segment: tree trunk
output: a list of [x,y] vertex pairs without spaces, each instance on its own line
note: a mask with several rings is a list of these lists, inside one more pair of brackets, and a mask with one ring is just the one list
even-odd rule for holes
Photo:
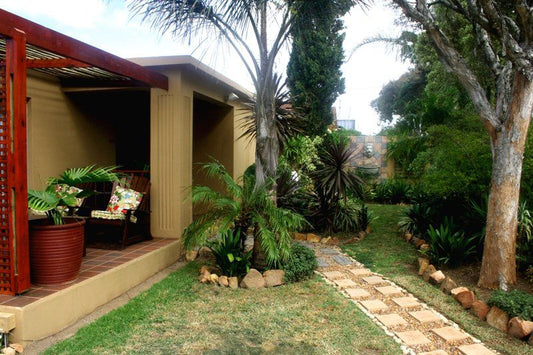
[[488,204],[486,232],[481,272],[477,286],[487,288],[499,288],[505,290],[511,285],[516,284],[516,257],[517,215],[519,202],[520,182],[524,149],[533,105],[533,84],[518,72],[514,78],[512,97],[509,107],[503,118],[504,123],[499,130],[491,132],[491,139],[493,158],[492,176]]

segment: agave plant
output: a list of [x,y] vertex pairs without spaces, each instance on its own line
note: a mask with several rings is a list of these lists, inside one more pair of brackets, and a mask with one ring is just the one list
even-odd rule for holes
[[245,175],[245,177],[235,181],[220,162],[215,162],[204,164],[203,169],[207,175],[218,180],[224,188],[223,192],[216,191],[206,186],[193,186],[192,191],[192,202],[204,206],[206,211],[198,216],[184,231],[183,240],[185,247],[189,249],[201,245],[208,245],[215,236],[221,236],[231,230],[240,235],[241,250],[244,250],[244,242],[249,228],[253,228],[255,240],[259,243],[269,265],[276,265],[290,258],[291,244],[291,232],[303,227],[305,221],[302,216],[286,209],[277,207],[271,194],[269,186],[256,187],[252,174]]
[[64,224],[63,216],[69,208],[75,207],[80,205],[83,198],[93,195],[95,191],[87,189],[83,190],[77,187],[83,184],[99,182],[117,181],[119,177],[114,171],[116,166],[104,167],[98,167],[91,165],[83,168],[72,168],[65,171],[58,177],[48,179],[47,186],[43,191],[31,190],[28,191],[28,204],[31,209],[38,212],[45,213],[50,223],[57,225]]

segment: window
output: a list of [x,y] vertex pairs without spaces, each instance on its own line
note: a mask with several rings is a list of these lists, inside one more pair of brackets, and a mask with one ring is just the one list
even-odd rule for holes
[[337,126],[349,130],[355,130],[355,120],[337,120]]

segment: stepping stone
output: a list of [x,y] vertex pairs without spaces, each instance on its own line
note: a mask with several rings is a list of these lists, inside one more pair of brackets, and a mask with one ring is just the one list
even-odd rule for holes
[[363,276],[372,275],[372,271],[368,270],[370,269],[362,268],[352,268],[354,269],[349,269],[349,272],[353,274],[355,276],[360,277],[358,276]]
[[324,248],[320,250],[320,253],[327,255],[332,255],[339,254],[341,253],[337,250],[329,248]]
[[428,323],[433,322],[442,321],[442,318],[440,317],[435,313],[431,311],[427,310],[422,311],[408,312],[411,316],[421,323]]
[[441,328],[431,330],[434,333],[442,339],[447,342],[451,342],[465,339],[469,338],[469,336],[463,332],[453,327],[449,326]]
[[405,344],[409,346],[418,345],[428,344],[432,342],[421,332],[417,330],[414,331],[396,332],[396,334]]
[[487,348],[481,344],[469,344],[471,345],[467,345],[459,346],[458,349],[462,354],[467,355],[495,355],[496,353]]
[[387,327],[392,327],[400,325],[404,325],[408,324],[406,320],[399,315],[395,313],[391,313],[393,314],[376,315],[376,318]]
[[385,286],[381,287],[374,287],[375,290],[384,296],[402,295],[402,290],[397,287],[393,286]]
[[364,289],[360,288],[348,288],[344,290],[348,295],[351,299],[353,299],[357,300],[371,296],[371,294]]
[[392,299],[393,302],[402,308],[412,308],[420,306],[420,304],[416,298],[412,297],[399,297],[401,298],[396,298]]
[[381,277],[379,276],[367,276],[369,277],[364,277],[363,279],[367,284],[374,285],[386,283],[389,283]]
[[379,300],[370,300],[366,301],[360,301],[364,308],[366,308],[368,311],[373,312],[387,309],[388,307],[386,304]]
[[341,288],[345,288],[354,287],[358,285],[350,279],[336,279],[338,280],[334,280],[334,283],[339,287]]
[[319,267],[329,267],[330,265],[324,258],[318,257],[317,258],[317,262]]
[[424,352],[417,354],[420,355],[448,355],[448,353],[446,351],[442,350],[433,350],[435,351]]
[[331,258],[337,263],[344,266],[353,264],[355,262],[349,258],[348,258],[343,255],[335,255]]
[[323,272],[324,276],[328,279],[332,280],[336,279],[345,278],[345,275],[342,273],[338,271],[331,271],[327,272]]

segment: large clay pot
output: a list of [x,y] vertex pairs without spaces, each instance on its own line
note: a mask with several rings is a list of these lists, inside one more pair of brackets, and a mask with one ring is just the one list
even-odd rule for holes
[[35,220],[30,223],[30,258],[31,280],[32,284],[41,285],[59,284],[71,282],[76,279],[79,273],[82,261],[84,238],[84,230],[85,220],[70,218],[66,218],[64,225],[50,225],[46,219],[42,220]]

